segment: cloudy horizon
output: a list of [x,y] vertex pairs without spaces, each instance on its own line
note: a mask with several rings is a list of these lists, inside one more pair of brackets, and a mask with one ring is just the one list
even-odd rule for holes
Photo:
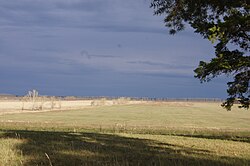
[[128,1],[116,0],[42,0],[12,0],[8,1],[0,0],[0,60],[0,93],[7,93],[19,95],[24,95],[28,90],[36,89],[43,95],[78,96],[120,96],[143,97],[194,98],[226,98],[226,78],[219,78],[208,83],[200,84],[199,80],[194,78],[194,70],[201,60],[210,60],[214,54],[213,46],[209,42],[193,32],[190,28],[174,36],[168,34],[168,30],[164,26],[162,17],[153,15],[149,0]]

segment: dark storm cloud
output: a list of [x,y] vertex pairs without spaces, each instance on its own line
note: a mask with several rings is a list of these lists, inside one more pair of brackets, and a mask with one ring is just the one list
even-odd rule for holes
[[211,50],[207,43],[188,31],[172,37],[167,35],[168,33],[164,26],[162,17],[153,16],[153,10],[149,8],[150,4],[149,0],[58,0],[0,0],[0,76],[0,92],[22,94],[33,88],[43,91],[41,93],[56,95],[115,95],[164,97],[171,96],[177,97],[192,94],[198,88],[197,96],[207,94],[211,96],[214,92],[217,96],[221,96],[221,84],[211,85],[209,92],[193,78],[193,70],[200,60],[210,60]]
[[96,26],[90,26],[86,28],[93,28],[97,30],[111,32],[128,32],[145,33],[153,33],[166,34],[168,33],[167,30],[164,29],[159,27],[160,28],[154,28],[139,26],[135,26],[131,25],[129,26],[123,25],[125,26],[113,25],[100,25]]
[[146,61],[129,61],[126,63],[133,64],[139,64],[151,66],[161,67],[169,69],[191,69],[195,67],[195,66],[188,65],[182,64],[174,64],[176,65],[163,63],[158,62]]
[[117,56],[109,55],[101,55],[91,54],[87,51],[85,50],[83,50],[80,52],[81,56],[85,57],[89,59],[96,58],[117,58]]
[[[121,1],[111,0],[103,1],[99,0],[89,1],[91,0],[81,1],[77,0],[67,1],[63,0],[61,1],[57,0],[51,1],[52,0],[47,1],[29,0],[19,1],[15,0],[13,1],[1,1],[0,12],[0,25],[23,26],[58,27],[62,27],[66,28],[68,27],[81,28],[94,29],[98,31],[121,32],[138,32],[159,33],[167,33],[164,29],[159,26],[151,26],[154,24],[150,24],[150,19],[144,19],[150,16],[148,12],[145,18],[135,16],[131,17],[131,14],[128,14],[129,12],[137,14],[132,9],[135,7],[128,5],[135,3],[129,0],[125,3]],[[150,5],[145,1],[140,1],[142,5],[146,8]],[[124,9],[119,6],[124,4],[128,6]],[[135,24],[138,22],[140,24]],[[121,11],[118,9],[121,8]],[[140,14],[144,14],[144,12]],[[116,4],[117,6],[113,5]]]

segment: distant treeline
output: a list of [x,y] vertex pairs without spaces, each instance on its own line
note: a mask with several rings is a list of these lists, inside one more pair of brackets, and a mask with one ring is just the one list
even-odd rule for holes
[[[187,101],[194,102],[221,102],[225,101],[223,99],[215,98],[160,98],[142,97],[117,97],[99,96],[87,96],[83,97],[75,96],[54,96],[58,99],[65,100],[65,101],[74,100],[94,100],[103,99],[110,100],[114,100],[122,98],[129,100],[140,101],[159,101],[172,102],[177,101],[182,102],[189,102]],[[3,100],[19,100],[23,98],[25,96],[9,95],[3,94],[2,96],[0,93],[0,99]],[[46,97],[50,97],[52,96],[48,96]]]
[[138,101],[167,101],[171,102],[178,101],[182,102],[181,101],[185,102],[189,101],[198,102],[221,102],[225,101],[223,99],[215,98],[159,98],[141,97],[109,97],[105,96],[93,97],[82,97],[68,96],[64,96],[66,97],[61,96],[62,99],[65,100],[90,100],[103,99],[105,98],[107,100],[114,100],[122,98],[125,98],[131,100]]
[[17,95],[5,94],[0,94],[0,99],[3,100],[14,100],[18,99],[18,96]]

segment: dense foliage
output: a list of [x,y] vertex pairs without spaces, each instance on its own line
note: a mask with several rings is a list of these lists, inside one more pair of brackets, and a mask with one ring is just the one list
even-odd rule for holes
[[204,38],[209,40],[215,44],[215,57],[209,62],[201,61],[198,67],[194,70],[196,74],[195,77],[199,79],[202,82],[206,82],[222,74],[233,77],[232,81],[228,83],[228,94],[229,96],[223,106],[229,110],[236,101],[240,103],[240,107],[249,108],[250,88],[249,89],[250,69],[250,58],[249,56],[250,46],[249,42],[250,38],[250,13],[249,15],[250,4],[250,0],[152,0],[151,5],[156,15],[165,15],[165,25],[170,28],[170,34],[174,34],[184,29],[187,24],[194,28],[195,32],[201,34]]

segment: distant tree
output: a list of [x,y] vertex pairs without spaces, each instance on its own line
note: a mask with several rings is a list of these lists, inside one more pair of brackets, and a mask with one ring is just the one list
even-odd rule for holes
[[156,15],[165,15],[165,25],[170,28],[170,34],[174,34],[185,29],[185,25],[189,24],[195,31],[195,33],[199,33],[204,38],[210,40],[215,46],[215,57],[209,62],[201,61],[198,67],[193,71],[197,74],[194,76],[202,82],[207,82],[216,77],[222,74],[233,77],[233,81],[227,83],[228,87],[227,91],[229,96],[225,103],[221,104],[229,111],[237,99],[241,108],[249,108],[250,88],[249,90],[250,68],[250,58],[249,56],[250,46],[249,42],[250,38],[250,13],[249,15],[250,4],[250,0],[152,0],[151,5]]

